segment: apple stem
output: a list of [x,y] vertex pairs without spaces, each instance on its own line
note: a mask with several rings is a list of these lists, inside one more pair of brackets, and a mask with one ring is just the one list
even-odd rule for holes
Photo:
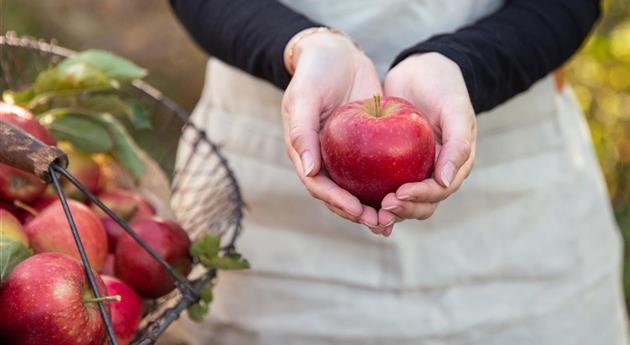
[[39,215],[39,212],[35,209],[19,200],[14,200],[13,203],[15,206],[27,212],[33,216],[36,217]]
[[113,301],[120,302],[122,299],[120,295],[113,295],[111,296],[104,296],[97,298],[86,298],[85,297],[84,302],[89,303],[95,303],[102,302]]
[[381,116],[381,111],[380,107],[381,95],[379,94],[374,94],[373,99],[374,99],[375,111],[375,117],[377,117],[377,118]]

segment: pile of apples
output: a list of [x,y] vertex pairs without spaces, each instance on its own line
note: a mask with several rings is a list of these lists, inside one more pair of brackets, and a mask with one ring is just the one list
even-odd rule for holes
[[[18,263],[9,274],[3,273],[4,280],[0,280],[0,344],[26,345],[31,344],[50,344],[102,345],[107,339],[104,325],[99,313],[97,300],[93,295],[64,211],[53,190],[35,176],[0,163],[0,241],[16,241],[31,250],[33,255]],[[114,329],[120,344],[128,344],[135,336],[144,311],[143,299],[153,299],[166,295],[175,288],[174,279],[144,249],[115,222],[94,205],[84,201],[74,186],[67,184],[62,188],[70,196],[69,205],[99,287],[100,293],[112,320]],[[89,154],[75,150],[66,143],[57,143],[54,137],[27,110],[0,102],[0,119],[21,128],[47,145],[58,145],[68,154],[70,163],[68,170],[104,203],[129,224],[167,263],[184,276],[190,272],[192,265],[189,249],[191,244],[186,232],[175,222],[157,217],[153,206],[140,195],[129,189],[123,189],[113,176],[108,176],[104,164]]]

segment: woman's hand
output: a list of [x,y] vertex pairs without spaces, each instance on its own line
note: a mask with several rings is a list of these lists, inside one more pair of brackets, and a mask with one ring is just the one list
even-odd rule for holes
[[[378,216],[380,225],[403,219],[427,219],[433,214],[439,202],[445,199],[459,188],[472,169],[475,155],[476,133],[476,118],[461,71],[453,61],[437,53],[427,53],[418,55],[412,55],[401,62],[388,73],[384,86],[385,95],[401,97],[413,103],[427,118],[434,130],[437,142],[435,170],[434,177],[421,182],[404,184],[394,193],[390,193],[383,199]],[[392,232],[389,228],[382,233],[387,236]]]
[[311,195],[324,202],[329,209],[340,216],[355,222],[359,222],[377,231],[378,217],[377,211],[370,207],[361,204],[357,198],[333,182],[323,171],[321,161],[319,131],[322,123],[337,107],[350,101],[367,98],[377,93],[382,94],[380,82],[373,63],[350,39],[340,34],[323,31],[314,33],[300,39],[293,49],[292,61],[287,65],[295,65],[295,73],[283,97],[282,108],[286,150],[301,180]]

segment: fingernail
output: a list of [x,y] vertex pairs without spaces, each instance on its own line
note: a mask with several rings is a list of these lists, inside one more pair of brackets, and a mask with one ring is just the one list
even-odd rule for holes
[[363,225],[367,227],[374,227],[378,224],[370,224],[367,222],[362,220],[358,221]]
[[392,206],[387,206],[383,207],[383,209],[391,212],[395,212],[400,210],[400,207],[396,205],[390,205]]
[[400,200],[403,201],[413,201],[415,198],[413,196],[407,195],[403,195],[397,198]]
[[455,175],[455,167],[453,163],[449,161],[445,165],[442,170],[441,176],[443,181],[443,182],[447,188],[450,187]]
[[385,228],[390,226],[394,224],[396,220],[395,218],[393,219],[389,221],[391,222],[387,222],[389,223],[383,225],[379,225],[381,228]]
[[313,157],[310,151],[306,151],[302,154],[301,158],[305,176],[308,176],[313,169],[314,168],[314,164]]

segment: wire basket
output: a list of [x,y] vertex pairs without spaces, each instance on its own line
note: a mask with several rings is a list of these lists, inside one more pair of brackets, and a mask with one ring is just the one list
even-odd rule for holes
[[[238,184],[218,146],[209,139],[204,131],[189,121],[188,114],[154,88],[142,81],[136,80],[120,91],[124,95],[132,98],[143,104],[150,113],[153,127],[152,131],[130,131],[137,143],[147,154],[148,159],[156,164],[170,187],[170,203],[176,219],[193,241],[203,234],[210,232],[221,235],[223,252],[227,253],[235,249],[235,242],[240,232],[243,204]],[[66,214],[94,292],[99,297],[97,288],[66,202],[59,180],[64,178],[74,185],[137,240],[176,280],[176,289],[168,295],[153,301],[148,308],[137,337],[132,344],[152,345],[158,338],[181,313],[200,299],[199,292],[206,284],[214,279],[216,272],[197,265],[188,277],[182,277],[147,246],[124,221],[113,213],[66,171],[62,160],[49,165],[48,171],[42,172],[41,177],[53,183],[66,210]],[[31,84],[35,79],[38,73],[53,66],[74,52],[51,43],[27,37],[18,37],[12,32],[0,37],[0,92],[9,89],[18,90]],[[110,337],[110,343],[115,344],[115,340],[111,340],[111,326],[102,303],[98,304]]]

